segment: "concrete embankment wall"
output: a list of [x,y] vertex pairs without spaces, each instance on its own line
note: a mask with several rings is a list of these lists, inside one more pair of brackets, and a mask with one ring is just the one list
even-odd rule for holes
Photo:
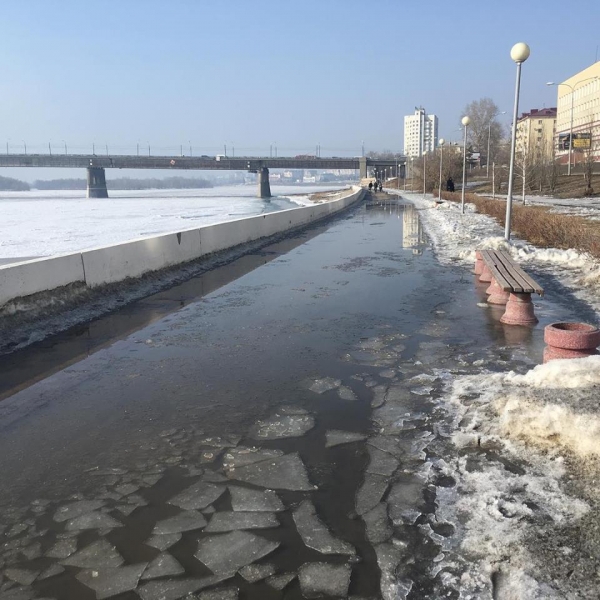
[[155,236],[67,255],[32,260],[0,266],[0,310],[13,301],[37,294],[61,290],[73,284],[89,288],[95,288],[195,260],[226,249],[302,227],[336,213],[362,199],[364,192],[360,187],[354,187],[346,196],[325,203],[302,207]]

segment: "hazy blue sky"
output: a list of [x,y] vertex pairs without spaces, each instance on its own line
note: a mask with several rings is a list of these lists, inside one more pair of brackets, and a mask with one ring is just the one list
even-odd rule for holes
[[141,0],[25,0],[3,3],[0,21],[0,133],[0,152],[9,140],[15,151],[25,141],[30,152],[44,150],[50,140],[58,152],[66,140],[69,151],[91,151],[91,142],[120,151],[150,144],[154,152],[193,145],[195,153],[215,154],[233,143],[237,154],[268,154],[270,143],[277,142],[279,155],[312,152],[319,141],[324,155],[359,155],[363,139],[367,150],[403,149],[403,117],[420,104],[440,118],[440,135],[455,140],[462,109],[468,102],[488,95],[510,113],[513,98],[515,67],[508,54],[512,45],[520,40],[529,43],[532,55],[523,68],[521,109],[556,105],[556,89],[545,86],[547,80],[562,80],[595,61],[599,42],[600,2],[596,0],[494,1],[490,2],[374,0],[267,1]]

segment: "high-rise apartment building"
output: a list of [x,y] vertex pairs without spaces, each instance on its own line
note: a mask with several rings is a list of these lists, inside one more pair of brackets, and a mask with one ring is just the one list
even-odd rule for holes
[[404,116],[404,152],[406,156],[419,157],[423,156],[423,152],[431,152],[437,147],[438,135],[438,120],[437,116],[427,114],[424,108],[420,107],[415,109],[415,114]]

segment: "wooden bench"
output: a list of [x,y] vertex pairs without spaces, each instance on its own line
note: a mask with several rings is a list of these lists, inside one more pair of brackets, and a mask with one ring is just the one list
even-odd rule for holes
[[518,265],[507,252],[494,250],[481,250],[476,253],[476,264],[475,271],[479,276],[479,281],[491,283],[486,291],[488,295],[488,304],[506,305],[505,313],[500,320],[503,323],[511,325],[533,325],[537,323],[531,298],[532,292],[542,296],[544,292],[543,288]]

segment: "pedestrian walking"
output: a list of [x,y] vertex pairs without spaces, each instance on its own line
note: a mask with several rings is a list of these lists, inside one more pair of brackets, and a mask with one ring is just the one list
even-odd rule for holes
[[454,192],[455,190],[455,186],[452,177],[449,177],[447,181],[446,188],[446,190],[450,192]]

